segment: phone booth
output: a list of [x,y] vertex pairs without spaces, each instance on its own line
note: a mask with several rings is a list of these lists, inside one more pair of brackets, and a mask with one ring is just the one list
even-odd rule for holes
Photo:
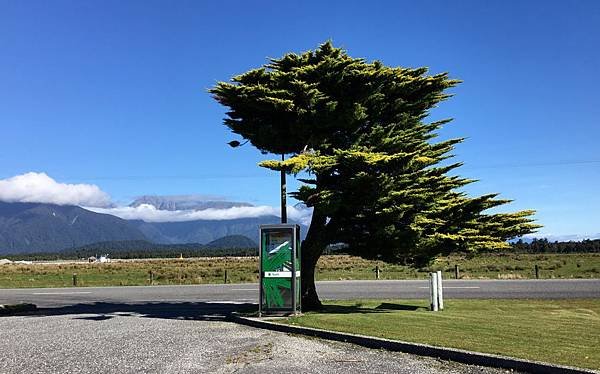
[[301,287],[300,254],[300,227],[295,224],[273,224],[269,225],[260,225],[259,271],[260,275],[259,300],[259,317],[263,314],[297,314],[301,311],[300,292]]

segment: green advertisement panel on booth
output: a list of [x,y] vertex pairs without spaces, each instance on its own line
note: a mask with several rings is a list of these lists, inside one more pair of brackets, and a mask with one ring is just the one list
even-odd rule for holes
[[259,253],[260,261],[260,313],[296,313],[300,311],[300,251],[299,240],[300,234],[298,225],[282,224],[278,225],[260,225],[260,249]]

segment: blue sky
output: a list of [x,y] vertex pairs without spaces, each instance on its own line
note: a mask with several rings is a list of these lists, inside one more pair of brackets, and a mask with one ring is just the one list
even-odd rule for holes
[[456,95],[431,113],[431,120],[446,117],[456,118],[442,133],[442,137],[466,136],[466,142],[456,148],[457,159],[465,162],[460,174],[481,180],[467,189],[474,194],[501,192],[501,196],[516,200],[505,209],[537,209],[542,234],[590,236],[600,232],[600,152],[597,146],[600,138],[600,80],[597,70],[600,65],[600,1],[429,1],[417,2],[387,1],[270,2],[252,1],[0,1],[0,179],[35,171],[44,172],[59,182],[96,184],[116,201],[125,204],[142,194],[208,194],[265,205],[278,205],[278,176],[255,165],[265,157],[249,146],[233,150],[224,143],[235,138],[221,122],[225,111],[205,91],[215,83],[265,63],[267,57],[278,57],[286,52],[313,49],[328,38],[354,56],[382,60],[386,65],[428,66],[432,73],[446,71],[465,82],[452,91]]

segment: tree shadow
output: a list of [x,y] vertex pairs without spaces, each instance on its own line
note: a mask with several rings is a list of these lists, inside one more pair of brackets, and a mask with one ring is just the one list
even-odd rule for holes
[[382,303],[374,308],[366,307],[359,303],[355,305],[329,305],[325,304],[323,309],[318,311],[319,313],[336,314],[358,314],[385,313],[393,311],[410,311],[427,310],[427,307],[423,306],[400,304],[386,303]]
[[189,320],[218,321],[227,321],[232,312],[245,312],[256,310],[257,304],[245,303],[238,304],[214,301],[216,302],[155,302],[133,303],[115,303],[105,302],[83,303],[58,307],[40,308],[35,311],[23,315],[31,317],[38,317],[68,315],[73,315],[75,319],[94,321],[104,321],[119,316],[128,316],[132,317]]
[[[103,321],[121,316],[148,318],[213,321],[227,321],[233,312],[248,314],[257,311],[257,304],[251,303],[233,303],[214,301],[216,302],[152,302],[130,303],[118,303],[104,302],[84,303],[55,307],[40,308],[34,311],[16,314],[24,316],[35,317],[73,315],[75,319],[94,321]],[[331,305],[325,304],[323,309],[318,313],[333,314],[360,314],[387,313],[395,311],[412,311],[427,310],[427,307],[423,306],[405,304],[383,303],[375,307],[365,307],[360,303],[353,305]]]
[[427,307],[422,306],[410,305],[399,304],[385,303],[381,303],[380,305],[375,308],[375,309],[382,310],[395,310],[412,311],[423,310],[427,310]]

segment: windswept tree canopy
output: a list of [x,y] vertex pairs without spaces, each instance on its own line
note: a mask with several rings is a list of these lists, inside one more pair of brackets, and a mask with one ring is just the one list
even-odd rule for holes
[[294,196],[315,209],[309,235],[323,246],[334,243],[347,243],[350,251],[365,258],[379,258],[393,262],[424,263],[438,255],[454,251],[471,251],[508,247],[507,240],[533,231],[538,227],[531,218],[533,211],[490,214],[486,210],[509,202],[492,194],[476,197],[467,196],[460,188],[474,181],[450,174],[462,163],[449,161],[454,146],[463,138],[435,142],[436,132],[450,120],[426,122],[430,109],[450,96],[446,91],[460,82],[445,74],[427,75],[427,68],[388,67],[378,61],[368,62],[361,58],[352,58],[343,50],[327,42],[314,51],[298,54],[290,53],[259,68],[234,77],[231,82],[220,82],[210,91],[218,101],[230,109],[224,122],[235,133],[250,141],[259,150],[279,154],[292,154],[287,161],[264,161],[262,166],[295,174],[305,171],[311,176]]

